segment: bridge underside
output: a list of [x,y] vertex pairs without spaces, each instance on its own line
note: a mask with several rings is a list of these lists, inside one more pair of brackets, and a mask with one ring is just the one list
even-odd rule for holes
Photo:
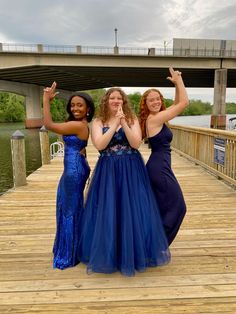
[[[104,88],[114,86],[147,87],[145,86],[156,87],[172,87],[172,84],[165,78],[169,75],[168,68],[146,67],[126,67],[82,66],[39,66],[36,65],[32,66],[17,67],[5,69],[0,69],[0,80],[12,81],[21,83],[34,84],[40,86],[48,86],[55,80],[58,84],[58,88],[70,91]],[[183,72],[184,80],[187,87],[199,87],[214,88],[214,81],[215,69],[209,69],[179,68],[179,70]],[[236,70],[231,70],[229,69],[227,73],[227,87],[236,87]]]

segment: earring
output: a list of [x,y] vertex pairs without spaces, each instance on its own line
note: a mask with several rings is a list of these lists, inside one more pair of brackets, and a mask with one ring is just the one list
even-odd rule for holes
[[89,112],[88,111],[86,115],[89,116]]

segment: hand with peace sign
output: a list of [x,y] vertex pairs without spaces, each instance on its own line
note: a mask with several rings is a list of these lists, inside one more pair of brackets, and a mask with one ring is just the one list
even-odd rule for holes
[[43,96],[44,100],[52,101],[59,92],[56,92],[56,87],[57,85],[55,81],[54,81],[51,86],[52,87],[48,87],[44,88],[43,92],[44,90],[44,92]]
[[178,84],[176,83],[181,80],[182,82],[182,72],[181,72],[177,70],[175,70],[171,67],[170,66],[169,71],[171,75],[172,76],[168,76],[167,79],[170,80],[174,85]]

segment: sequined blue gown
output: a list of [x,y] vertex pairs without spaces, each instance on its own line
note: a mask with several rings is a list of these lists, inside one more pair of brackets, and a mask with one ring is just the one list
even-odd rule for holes
[[[81,216],[81,236],[79,250],[79,260],[87,265],[87,272],[111,273],[119,270],[124,275],[131,276],[135,274],[135,271],[143,271],[148,267],[167,264],[170,260],[170,256],[168,245],[155,199],[150,184],[144,162],[138,150],[131,148],[122,128],[114,135],[107,148],[100,152],[99,158],[95,168],[89,188],[84,209]],[[103,127],[103,133],[107,131],[109,127]]]
[[152,152],[146,165],[154,193],[159,206],[162,219],[169,245],[172,243],[176,236],[186,213],[186,206],[182,191],[180,186],[171,168],[171,153],[170,144],[174,135],[165,123],[160,132],[154,136],[148,138],[149,144],[151,148]]
[[83,191],[90,172],[90,169],[84,156],[79,152],[87,145],[87,141],[81,140],[75,135],[64,135],[63,138],[65,144],[64,163],[64,171],[59,182],[57,194],[56,217],[56,225],[57,223],[56,235],[53,249],[54,257],[53,264],[54,268],[64,269],[65,268],[74,266],[79,263],[78,256],[79,234],[79,218],[83,205]]

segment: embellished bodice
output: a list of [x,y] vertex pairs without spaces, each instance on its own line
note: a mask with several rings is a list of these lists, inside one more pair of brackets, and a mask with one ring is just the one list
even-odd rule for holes
[[[124,131],[123,128],[121,128],[117,131],[116,131],[111,140],[105,149],[100,151],[101,156],[105,156],[120,155],[137,153],[137,150],[131,147],[127,139]],[[107,132],[109,128],[110,127],[103,127],[103,133]]]

